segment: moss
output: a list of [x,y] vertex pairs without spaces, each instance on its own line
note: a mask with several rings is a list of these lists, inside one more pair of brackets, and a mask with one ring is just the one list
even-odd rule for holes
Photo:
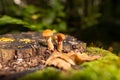
[[111,52],[98,48],[88,47],[90,48],[87,48],[89,54],[100,54],[104,55],[104,57],[98,60],[93,61],[89,62],[86,62],[78,66],[82,67],[78,70],[73,70],[73,69],[67,72],[62,71],[58,71],[57,69],[49,67],[45,69],[38,71],[34,72],[36,73],[29,74],[26,76],[20,79],[21,80],[39,80],[37,79],[42,80],[120,80],[120,72],[119,57],[114,54],[111,53]]
[[56,69],[52,67],[49,67],[45,69],[40,71],[37,71],[31,74],[27,75],[23,78],[20,80],[57,80],[57,78],[61,77],[59,75],[61,72]]
[[105,56],[109,54],[111,54],[111,52],[103,49],[102,48],[92,47],[87,47],[87,54],[101,54]]

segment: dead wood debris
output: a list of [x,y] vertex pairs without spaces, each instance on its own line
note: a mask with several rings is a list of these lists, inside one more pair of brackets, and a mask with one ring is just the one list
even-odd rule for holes
[[7,63],[0,63],[0,75],[2,71],[3,74],[4,72],[4,75],[13,73],[20,72],[24,71],[29,70],[32,68],[38,67],[40,65],[44,64],[45,62],[42,56],[34,56],[34,57],[23,59],[22,58],[20,59],[10,61]]
[[68,70],[72,68],[72,66],[80,64],[84,62],[90,61],[98,59],[102,57],[101,55],[88,55],[85,53],[80,54],[82,53],[76,53],[72,51],[68,53],[62,53],[55,51],[54,51],[50,57],[49,57],[45,63],[45,65],[50,66],[54,66],[61,69],[66,70]]

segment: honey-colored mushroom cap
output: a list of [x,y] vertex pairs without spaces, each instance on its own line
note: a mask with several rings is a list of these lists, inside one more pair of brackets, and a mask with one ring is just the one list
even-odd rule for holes
[[55,40],[59,40],[58,39],[57,35],[53,35],[52,39],[55,41]]
[[53,31],[49,29],[47,29],[43,31],[42,34],[43,37],[48,37],[53,35]]
[[57,35],[58,41],[63,41],[65,39],[65,35],[61,33],[58,33]]

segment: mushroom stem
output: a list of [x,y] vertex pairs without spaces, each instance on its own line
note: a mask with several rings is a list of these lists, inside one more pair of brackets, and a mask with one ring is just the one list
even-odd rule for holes
[[42,36],[46,39],[48,45],[48,49],[53,51],[54,50],[54,46],[52,42],[53,31],[49,29],[47,29],[42,32]]
[[54,46],[52,42],[52,38],[50,36],[47,40],[48,48],[50,50],[54,50]]
[[57,45],[57,50],[60,52],[62,52],[63,48],[63,42],[65,38],[65,35],[61,33],[57,33],[57,34],[53,36],[53,39]]
[[63,48],[63,41],[59,41],[58,44],[58,51],[61,52]]

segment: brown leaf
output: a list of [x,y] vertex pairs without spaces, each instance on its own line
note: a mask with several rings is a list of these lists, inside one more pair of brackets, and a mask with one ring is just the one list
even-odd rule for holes
[[52,60],[56,58],[58,58],[62,59],[67,62],[71,64],[71,65],[75,65],[74,61],[73,60],[69,58],[69,56],[63,53],[58,52],[54,52],[47,60],[46,63],[47,63]]
[[55,51],[55,53],[54,51],[50,57],[49,57],[45,63],[46,65],[51,66],[51,65],[62,69],[65,70],[69,70],[71,67],[71,65],[75,65],[80,64],[86,61],[91,61],[102,57],[99,55],[88,55],[84,53],[81,53],[83,54],[73,52],[73,51],[66,54],[67,53],[62,53]]
[[71,69],[71,65],[75,65],[74,61],[71,60],[73,59],[68,58],[70,57],[65,54],[58,52],[54,52],[47,60],[45,64],[49,66],[54,66],[64,70],[68,70]]
[[88,56],[88,55],[84,53],[80,54],[78,53],[76,53],[70,56],[70,57],[76,64],[80,64],[86,61],[90,61],[95,60],[99,58],[101,58],[101,56],[99,55]]
[[46,65],[53,66],[57,67],[64,70],[69,70],[71,68],[71,64],[67,62],[62,59],[58,58],[55,58],[55,59],[51,61],[48,63],[46,63]]

